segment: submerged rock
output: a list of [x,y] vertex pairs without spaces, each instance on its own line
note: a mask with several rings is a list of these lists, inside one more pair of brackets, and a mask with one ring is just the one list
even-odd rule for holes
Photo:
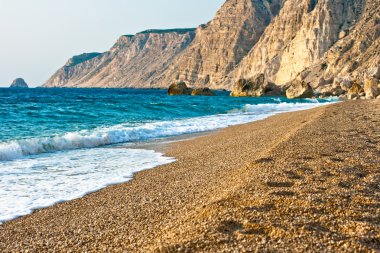
[[179,82],[171,85],[170,86],[168,90],[168,95],[191,95],[193,90],[190,88],[188,88],[185,82]]
[[210,89],[206,87],[204,88],[198,88],[192,91],[191,95],[194,96],[215,96],[215,92]]
[[29,88],[27,84],[24,79],[20,78],[18,78],[14,80],[10,86],[10,88]]
[[295,80],[291,82],[289,87],[286,91],[286,94],[287,98],[291,99],[302,98],[312,98],[314,95],[314,93],[312,88],[309,84],[304,81],[299,80]]
[[259,74],[254,77],[249,79],[240,79],[236,84],[233,89],[231,93],[231,96],[238,97],[245,97],[250,96],[254,97],[271,96],[282,96],[285,94],[281,91],[283,90],[278,86],[268,81],[264,74]]

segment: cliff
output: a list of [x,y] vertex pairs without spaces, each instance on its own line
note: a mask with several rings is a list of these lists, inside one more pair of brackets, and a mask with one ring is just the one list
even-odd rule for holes
[[160,83],[167,84],[177,80],[185,81],[192,86],[208,86],[214,88],[226,88],[220,84],[220,80],[230,73],[248,53],[260,38],[265,29],[270,23],[273,17],[277,15],[282,5],[282,0],[227,0],[226,2],[217,13],[214,19],[206,25],[201,26],[197,29],[195,39],[187,49],[170,65],[169,69],[156,79],[156,83]]
[[155,87],[168,87],[173,82],[184,81],[191,87],[208,87],[216,89],[232,89],[239,79],[249,79],[263,74],[268,81],[280,85],[285,85],[297,78],[309,83],[314,88],[332,83],[334,78],[339,77],[364,79],[365,76],[377,71],[380,64],[379,46],[380,24],[380,0],[227,0],[210,22],[195,29],[156,30],[148,30],[135,35],[122,36],[110,51],[100,54],[88,54],[76,57],[71,64],[67,64],[45,83],[46,87],[136,87],[140,88]]
[[376,0],[367,0],[362,12],[361,18],[354,22],[352,26],[341,32],[339,40],[314,64],[301,72],[302,78],[311,83],[314,87],[318,86],[331,84],[334,79],[339,78],[349,80],[361,80],[371,76],[380,79],[380,1]]
[[293,79],[303,70],[319,61],[324,55],[339,39],[339,35],[344,31],[348,30],[361,16],[364,0],[336,0],[332,1],[322,0],[289,0],[285,2],[279,14],[270,25],[258,42],[251,51],[239,65],[230,75],[232,80],[243,77],[248,78],[263,73],[275,83],[280,85],[285,84]]
[[[163,72],[178,54],[184,50],[191,42],[194,38],[194,29],[172,29],[170,30],[150,30],[139,33],[135,35],[127,35],[121,36],[112,48],[108,51],[102,54],[94,53],[76,56],[69,60],[64,67],[58,70],[44,85],[44,87],[143,87],[145,88],[152,87],[151,79],[159,73]],[[168,85],[162,85],[164,88]]]
[[66,65],[55,73],[43,86],[48,87],[167,87],[174,81],[186,81],[192,86],[202,86],[206,85],[215,88],[222,88],[220,80],[230,73],[247,54],[258,40],[271,21],[278,13],[282,5],[282,0],[228,0],[217,13],[214,19],[207,24],[199,26],[196,30],[192,29],[148,30],[134,35],[122,36],[110,51],[74,66]]

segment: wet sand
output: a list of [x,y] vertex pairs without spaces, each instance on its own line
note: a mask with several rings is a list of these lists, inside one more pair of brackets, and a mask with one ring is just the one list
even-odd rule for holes
[[368,101],[351,101],[305,111],[277,115],[261,121],[229,128],[194,139],[166,144],[164,149],[167,155],[177,158],[177,162],[137,173],[131,182],[110,187],[82,198],[39,210],[32,214],[6,223],[0,227],[0,252],[17,251],[39,252],[44,251],[79,252],[87,251],[130,252],[234,252],[264,251],[287,252],[335,252],[380,251],[380,100]]

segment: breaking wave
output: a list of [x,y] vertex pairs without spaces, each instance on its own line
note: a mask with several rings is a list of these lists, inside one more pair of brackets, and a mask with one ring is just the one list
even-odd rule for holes
[[[309,109],[330,103],[323,103],[311,100],[307,102],[291,103],[282,102],[282,103],[259,104],[253,105],[247,104],[241,109],[231,111],[227,114],[223,114],[177,120],[152,122],[144,123],[133,126],[129,124],[121,124],[110,127],[102,128],[98,128],[91,130],[84,130],[76,132],[70,132],[56,136],[33,138],[16,140],[0,143],[0,161],[4,161],[18,159],[31,155],[35,155],[60,151],[99,147],[109,145],[146,140],[192,133],[208,131],[224,128],[233,125],[243,124],[268,117],[280,113]],[[331,102],[336,102],[332,99]]]

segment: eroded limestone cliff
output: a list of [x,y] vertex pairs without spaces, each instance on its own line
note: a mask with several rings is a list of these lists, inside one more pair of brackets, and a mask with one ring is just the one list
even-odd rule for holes
[[332,84],[333,80],[341,79],[346,80],[364,80],[368,77],[374,77],[380,80],[380,1],[376,0],[367,0],[360,17],[352,26],[342,30],[339,40],[314,64],[306,69],[300,74],[306,81],[311,83],[314,87]]
[[214,19],[207,24],[199,26],[195,32],[189,31],[183,34],[177,34],[172,31],[166,33],[149,31],[132,36],[122,36],[113,48],[109,51],[92,59],[73,66],[66,65],[45,83],[46,87],[62,86],[67,87],[168,87],[172,82],[181,80],[188,82],[190,86],[209,86],[215,88],[223,88],[220,80],[229,74],[247,54],[258,40],[271,21],[278,13],[281,8],[283,0],[228,0],[217,13]]
[[169,69],[156,79],[156,83],[169,83],[175,80],[181,80],[186,82],[193,86],[208,86],[214,88],[225,88],[220,81],[232,71],[236,67],[252,48],[260,38],[264,31],[271,21],[278,13],[281,8],[283,0],[227,0],[226,2],[217,13],[214,19],[206,25],[200,26],[197,30],[195,39],[187,49],[171,64]]
[[362,79],[371,72],[379,72],[380,58],[380,44],[379,40],[380,30],[380,0],[227,0],[212,21],[195,29],[171,31],[148,31],[132,36],[122,36],[110,51],[102,54],[88,54],[80,56],[67,64],[46,82],[45,86],[82,87],[159,87],[166,88],[174,82],[184,81],[191,87],[209,87],[215,89],[233,89],[240,79],[248,80],[263,74],[266,80],[277,85],[286,85],[295,79],[304,81],[314,88],[333,83],[334,78],[341,77],[355,79]]
[[282,85],[292,80],[303,70],[307,67],[319,61],[324,55],[339,39],[340,33],[350,28],[360,17],[364,0],[289,0],[285,2],[279,14],[265,31],[260,40],[234,71],[230,75],[231,79],[228,81],[243,77],[247,78],[263,73],[271,80],[277,84]]
[[[44,85],[46,87],[140,87],[145,88],[152,87],[151,79],[168,68],[169,64],[174,60],[176,56],[186,48],[191,43],[194,38],[194,29],[175,29],[171,30],[151,30],[142,32],[133,36],[129,35],[121,36],[113,47],[108,51],[102,54],[87,54],[74,57],[68,61],[66,65],[55,73]],[[155,87],[160,87],[156,83]],[[162,87],[167,87],[167,85],[162,85]]]

